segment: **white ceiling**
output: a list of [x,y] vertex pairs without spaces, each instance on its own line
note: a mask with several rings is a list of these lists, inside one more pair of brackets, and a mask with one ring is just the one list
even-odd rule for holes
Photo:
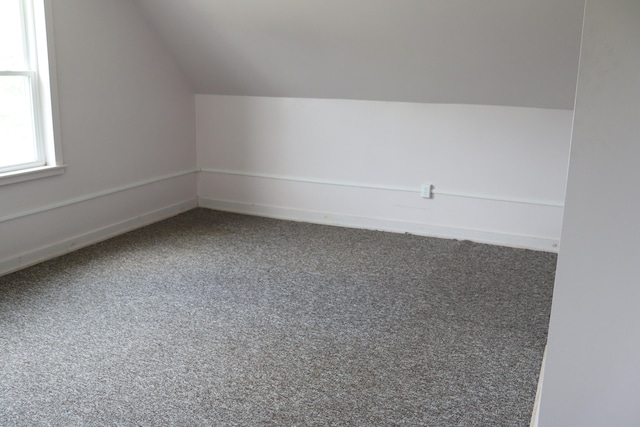
[[135,0],[148,16],[190,81],[196,93],[259,96],[272,96],[500,105],[573,109],[584,4],[583,0]]

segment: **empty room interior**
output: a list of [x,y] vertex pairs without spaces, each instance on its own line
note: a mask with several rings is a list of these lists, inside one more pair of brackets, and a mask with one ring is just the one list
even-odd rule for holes
[[640,294],[640,203],[636,196],[640,178],[640,2],[632,0],[213,0],[4,0],[0,10],[0,182],[0,426],[160,425],[567,426],[639,426]]

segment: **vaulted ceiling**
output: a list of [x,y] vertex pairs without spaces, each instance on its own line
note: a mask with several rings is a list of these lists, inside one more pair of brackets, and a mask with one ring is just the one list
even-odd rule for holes
[[568,109],[573,108],[582,24],[584,0],[166,0],[135,0],[155,27],[190,81],[196,93],[259,96],[271,96],[500,105]]

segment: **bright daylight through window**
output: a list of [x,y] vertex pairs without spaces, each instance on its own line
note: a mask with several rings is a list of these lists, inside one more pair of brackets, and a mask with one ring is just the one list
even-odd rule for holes
[[54,144],[52,101],[47,52],[47,41],[44,16],[44,0],[0,0],[0,179],[26,172],[40,172],[39,177],[53,174],[41,172],[59,165],[60,155]]

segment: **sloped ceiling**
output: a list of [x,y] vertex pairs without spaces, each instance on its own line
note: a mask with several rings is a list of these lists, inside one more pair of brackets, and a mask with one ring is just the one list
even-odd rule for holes
[[583,14],[585,0],[135,0],[142,8],[186,74],[197,94],[213,94],[351,99],[498,105],[573,109]]

